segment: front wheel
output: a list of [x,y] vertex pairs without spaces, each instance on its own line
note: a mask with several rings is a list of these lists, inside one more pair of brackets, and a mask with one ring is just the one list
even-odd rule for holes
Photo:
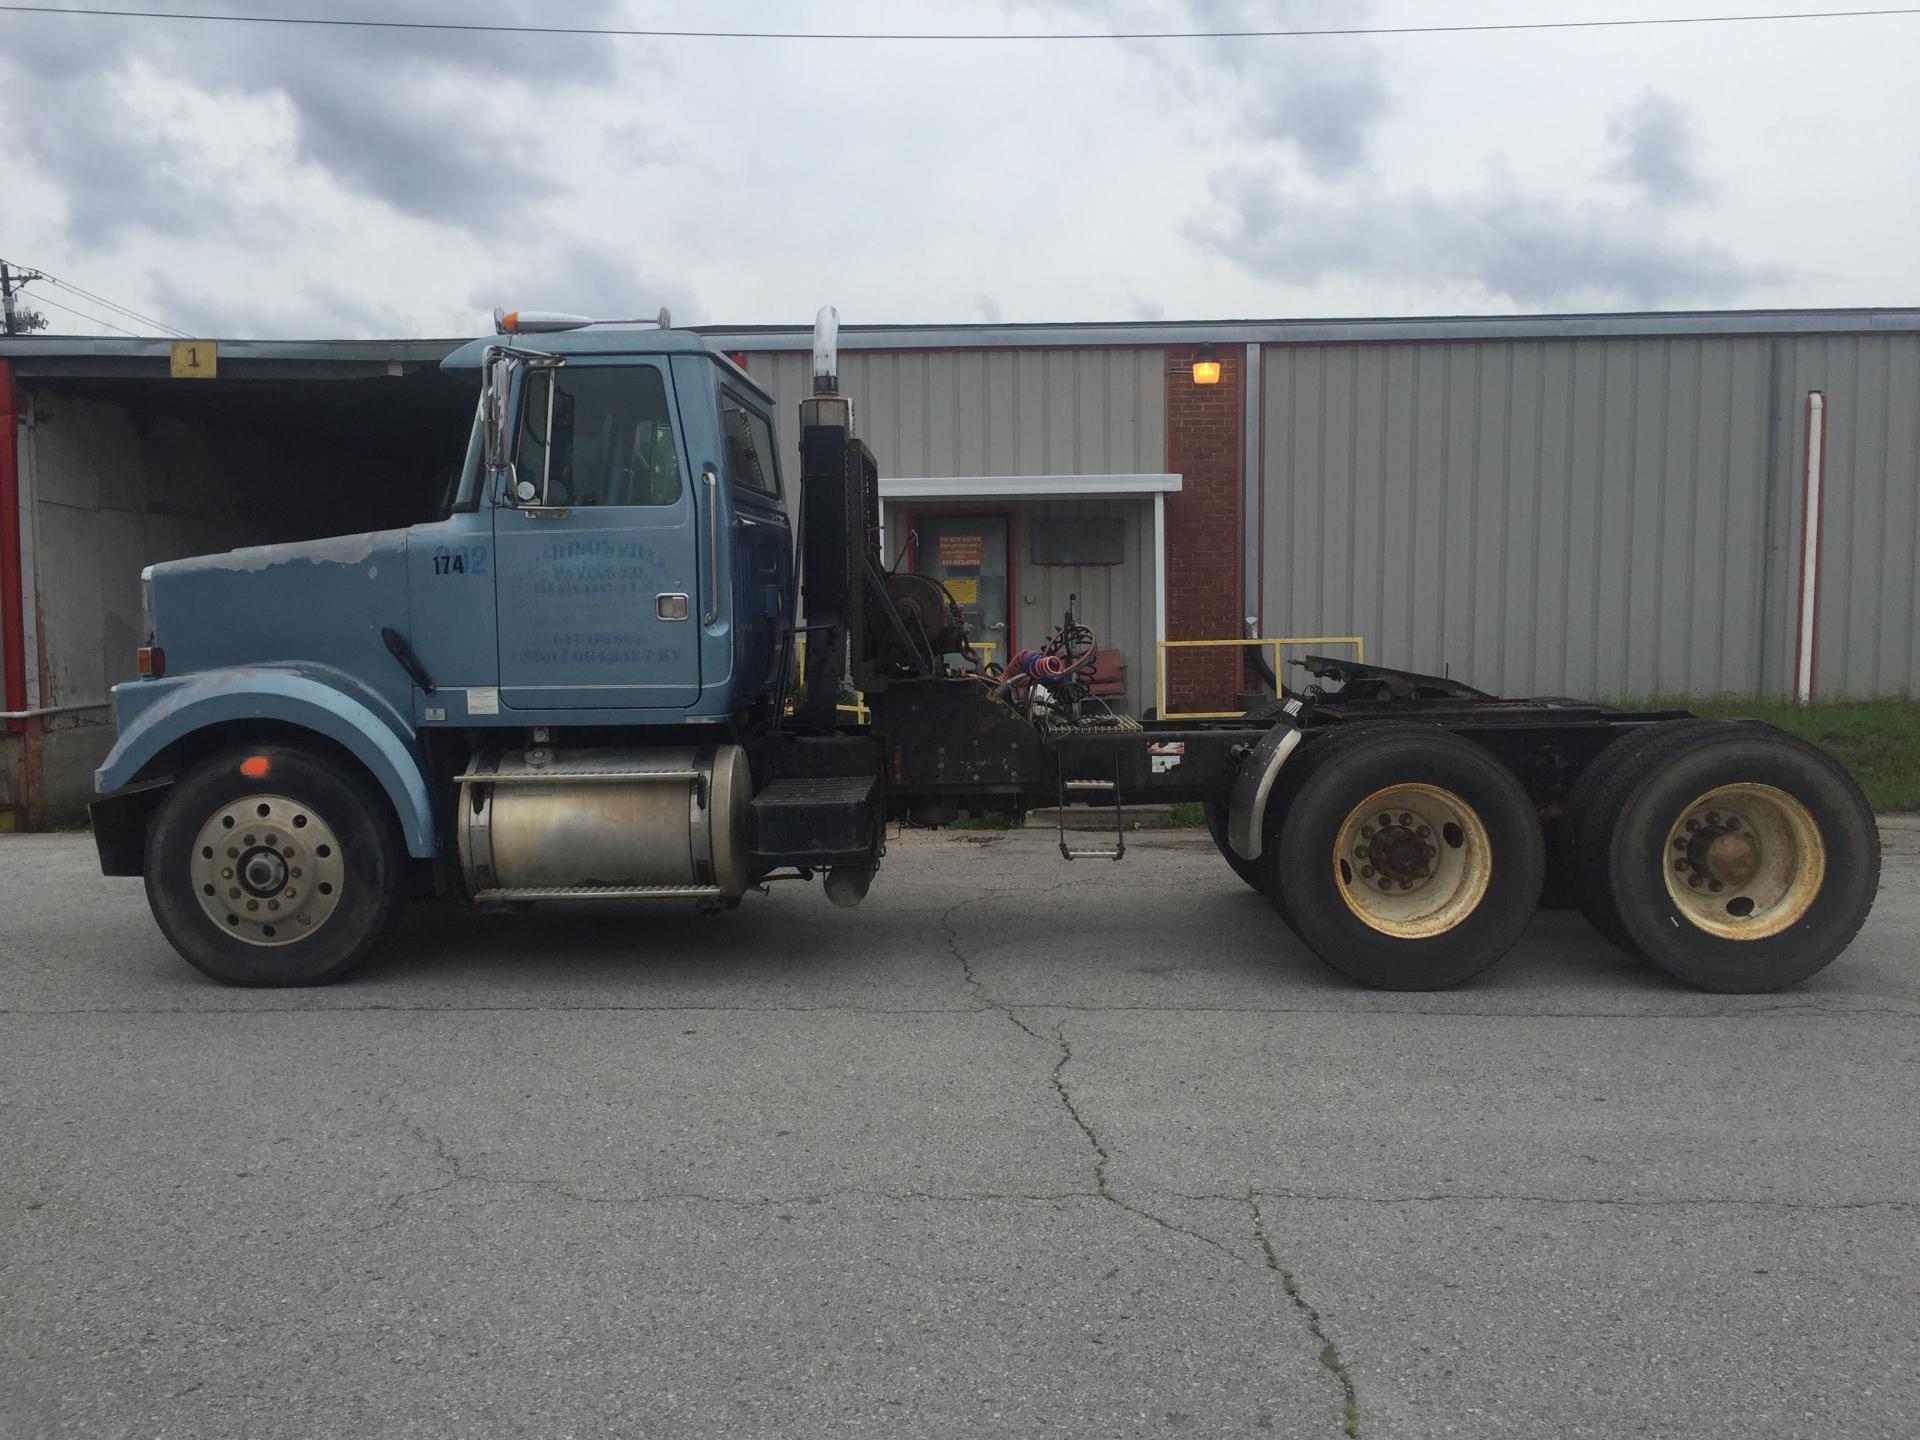
[[1369,987],[1404,990],[1437,989],[1461,983],[1493,965],[1518,939],[1539,899],[1545,865],[1544,842],[1535,809],[1519,782],[1484,749],[1449,733],[1419,724],[1390,724],[1316,742],[1325,747],[1289,799],[1266,862],[1270,892],[1285,919],[1326,962]]
[[395,921],[405,900],[404,853],[389,809],[364,784],[310,751],[283,744],[240,748],[205,760],[174,785],[148,831],[144,869],[150,908],[167,939],[191,965],[225,984],[260,986],[317,985],[337,979],[366,956]]

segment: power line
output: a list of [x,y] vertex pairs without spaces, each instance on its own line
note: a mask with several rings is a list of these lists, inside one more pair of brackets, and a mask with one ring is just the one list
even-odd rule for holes
[[44,295],[36,297],[37,303],[49,305],[89,322],[101,325],[133,338],[144,338],[137,333],[96,315],[92,315],[50,299]]
[[[19,266],[30,273],[24,279],[48,282],[89,302],[133,321],[184,338],[194,338],[190,333],[81,287],[48,272],[27,266]],[[69,313],[80,314],[83,312],[70,310]],[[65,310],[70,307],[56,306]],[[52,305],[58,302],[46,301]]]
[[152,317],[119,304],[50,274],[42,272],[42,278],[59,287],[102,307],[136,321],[184,338],[194,338],[190,333]]
[[771,31],[531,25],[182,12],[4,3],[0,12],[212,23],[521,35],[666,39],[924,42],[1170,41],[1200,39],[1256,39],[1467,34],[1877,18],[1920,15],[1920,6],[1808,11],[1552,21],[1180,31],[1104,32],[849,32]]

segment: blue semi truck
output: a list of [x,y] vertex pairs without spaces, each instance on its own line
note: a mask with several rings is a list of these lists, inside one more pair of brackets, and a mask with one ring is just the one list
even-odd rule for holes
[[1063,859],[1122,857],[1127,802],[1200,801],[1223,858],[1320,957],[1365,985],[1426,989],[1459,983],[1496,962],[1541,903],[1579,904],[1606,935],[1692,984],[1725,991],[1771,990],[1809,976],[1840,953],[1864,921],[1878,884],[1878,831],[1856,784],[1824,754],[1771,728],[1559,699],[1499,699],[1454,680],[1311,656],[1298,693],[1255,663],[1271,694],[1237,719],[1180,723],[1119,714],[1094,693],[1095,637],[1070,611],[1046,641],[991,664],[975,652],[962,609],[937,580],[887,567],[879,547],[878,466],[837,383],[837,316],[821,311],[797,455],[780,455],[768,391],[694,332],[518,313],[444,361],[479,391],[465,462],[439,519],[401,529],[156,564],[143,577],[149,631],[136,680],[115,688],[119,740],[98,772],[93,824],[105,873],[143,877],[155,921],[187,962],[228,984],[303,985],[336,980],[377,947],[411,899],[510,907],[538,901],[656,900],[728,909],[775,878],[818,878],[834,902],[856,906],[878,871],[890,822],[937,827],[967,813],[1017,816],[1041,805],[1110,807],[1113,837],[1076,849],[1061,832]]

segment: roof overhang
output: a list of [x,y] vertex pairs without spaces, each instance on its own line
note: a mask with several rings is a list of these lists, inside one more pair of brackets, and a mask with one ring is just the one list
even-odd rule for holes
[[1006,498],[1070,498],[1093,499],[1139,498],[1181,491],[1183,480],[1179,474],[1115,474],[1097,475],[1005,476],[930,478],[881,478],[878,491],[882,500],[934,500]]
[[[1920,309],[1886,307],[1856,309],[1713,311],[1522,315],[1260,319],[1197,321],[924,325],[842,325],[838,335],[841,351],[882,351],[1051,348],[1163,347],[1196,344],[1321,344],[1726,336],[1858,335],[1920,332]],[[811,331],[797,326],[714,326],[695,327],[717,348],[749,354],[810,349]]]

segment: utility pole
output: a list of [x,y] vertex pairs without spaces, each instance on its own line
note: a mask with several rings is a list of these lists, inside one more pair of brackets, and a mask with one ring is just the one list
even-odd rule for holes
[[16,309],[16,290],[29,282],[46,278],[40,272],[24,270],[16,274],[5,260],[0,260],[0,312],[4,318],[4,334],[8,337],[27,333],[46,326],[45,317],[33,311]]

